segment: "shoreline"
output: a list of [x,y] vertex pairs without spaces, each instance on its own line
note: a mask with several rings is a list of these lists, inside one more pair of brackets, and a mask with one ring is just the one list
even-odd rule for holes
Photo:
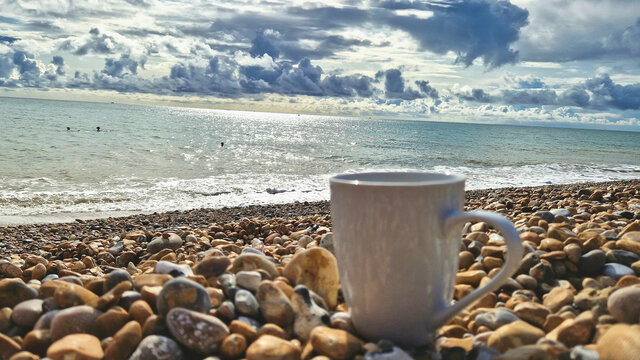
[[[239,220],[239,217],[252,217],[263,216],[267,218],[314,215],[313,211],[321,211],[321,214],[329,214],[329,200],[319,201],[298,201],[283,203],[212,208],[198,208],[187,210],[164,211],[160,212],[130,211],[79,212],[27,215],[0,215],[0,228],[8,228],[21,226],[38,225],[68,224],[76,223],[80,220],[87,222],[109,219],[116,220],[139,220],[144,217],[155,218],[169,217],[181,219],[185,222],[190,215],[199,218],[203,216],[219,217],[230,220]],[[536,186],[527,186],[507,187],[467,190],[465,191],[467,200],[489,193],[511,191],[518,189],[526,190],[539,189],[543,190],[561,188],[571,189],[577,187],[604,186],[622,186],[628,184],[640,183],[640,178],[632,179],[598,182],[587,182],[564,184],[555,184]]]

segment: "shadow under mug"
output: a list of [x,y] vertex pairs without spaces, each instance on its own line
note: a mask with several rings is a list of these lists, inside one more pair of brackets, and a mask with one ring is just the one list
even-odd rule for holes
[[[335,249],[339,268],[342,289],[354,324],[360,335],[369,340],[387,339],[404,346],[422,346],[430,343],[436,330],[447,323],[460,311],[489,292],[496,290],[517,270],[524,252],[518,232],[510,221],[497,214],[484,211],[463,212],[464,198],[464,176],[422,172],[370,172],[338,175],[330,179],[332,217]],[[508,256],[500,272],[490,281],[452,305],[452,300],[458,264],[462,225],[469,221],[485,221],[501,232],[507,246]]]

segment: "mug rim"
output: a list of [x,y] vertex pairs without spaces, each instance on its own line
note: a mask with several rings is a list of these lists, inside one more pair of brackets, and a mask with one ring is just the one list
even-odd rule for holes
[[[463,175],[446,172],[410,171],[390,171],[388,172],[380,171],[368,172],[346,173],[336,175],[330,178],[330,184],[342,184],[358,186],[416,186],[439,185],[459,183],[465,181],[466,177]],[[416,177],[413,179],[400,179],[403,177]]]

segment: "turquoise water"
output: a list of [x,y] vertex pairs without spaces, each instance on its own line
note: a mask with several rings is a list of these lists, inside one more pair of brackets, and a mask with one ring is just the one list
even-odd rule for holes
[[0,98],[0,216],[21,216],[45,214],[160,211],[328,199],[328,177],[339,172],[378,169],[415,169],[456,172],[467,176],[467,189],[640,178],[640,133],[611,131],[351,118],[131,105]]

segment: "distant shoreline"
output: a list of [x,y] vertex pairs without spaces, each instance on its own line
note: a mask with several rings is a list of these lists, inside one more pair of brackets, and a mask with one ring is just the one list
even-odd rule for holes
[[[261,216],[269,218],[276,217],[307,216],[317,214],[329,214],[329,200],[308,202],[294,202],[279,204],[252,205],[220,208],[199,208],[188,210],[181,210],[161,212],[121,211],[87,213],[62,213],[19,216],[0,216],[0,227],[10,228],[20,226],[54,224],[77,223],[77,219],[83,222],[92,222],[107,219],[115,220],[119,222],[128,220],[139,221],[146,218],[151,222],[159,218],[172,218],[189,225],[197,225],[199,219],[221,218],[230,221],[236,220],[242,217],[256,217]],[[580,187],[622,185],[640,183],[640,178],[634,179],[600,182],[591,182],[536,186],[514,187],[495,188],[471,190],[466,191],[467,200],[484,196],[488,194],[505,192],[517,189],[529,190],[534,189],[556,189],[560,188],[573,189]]]

